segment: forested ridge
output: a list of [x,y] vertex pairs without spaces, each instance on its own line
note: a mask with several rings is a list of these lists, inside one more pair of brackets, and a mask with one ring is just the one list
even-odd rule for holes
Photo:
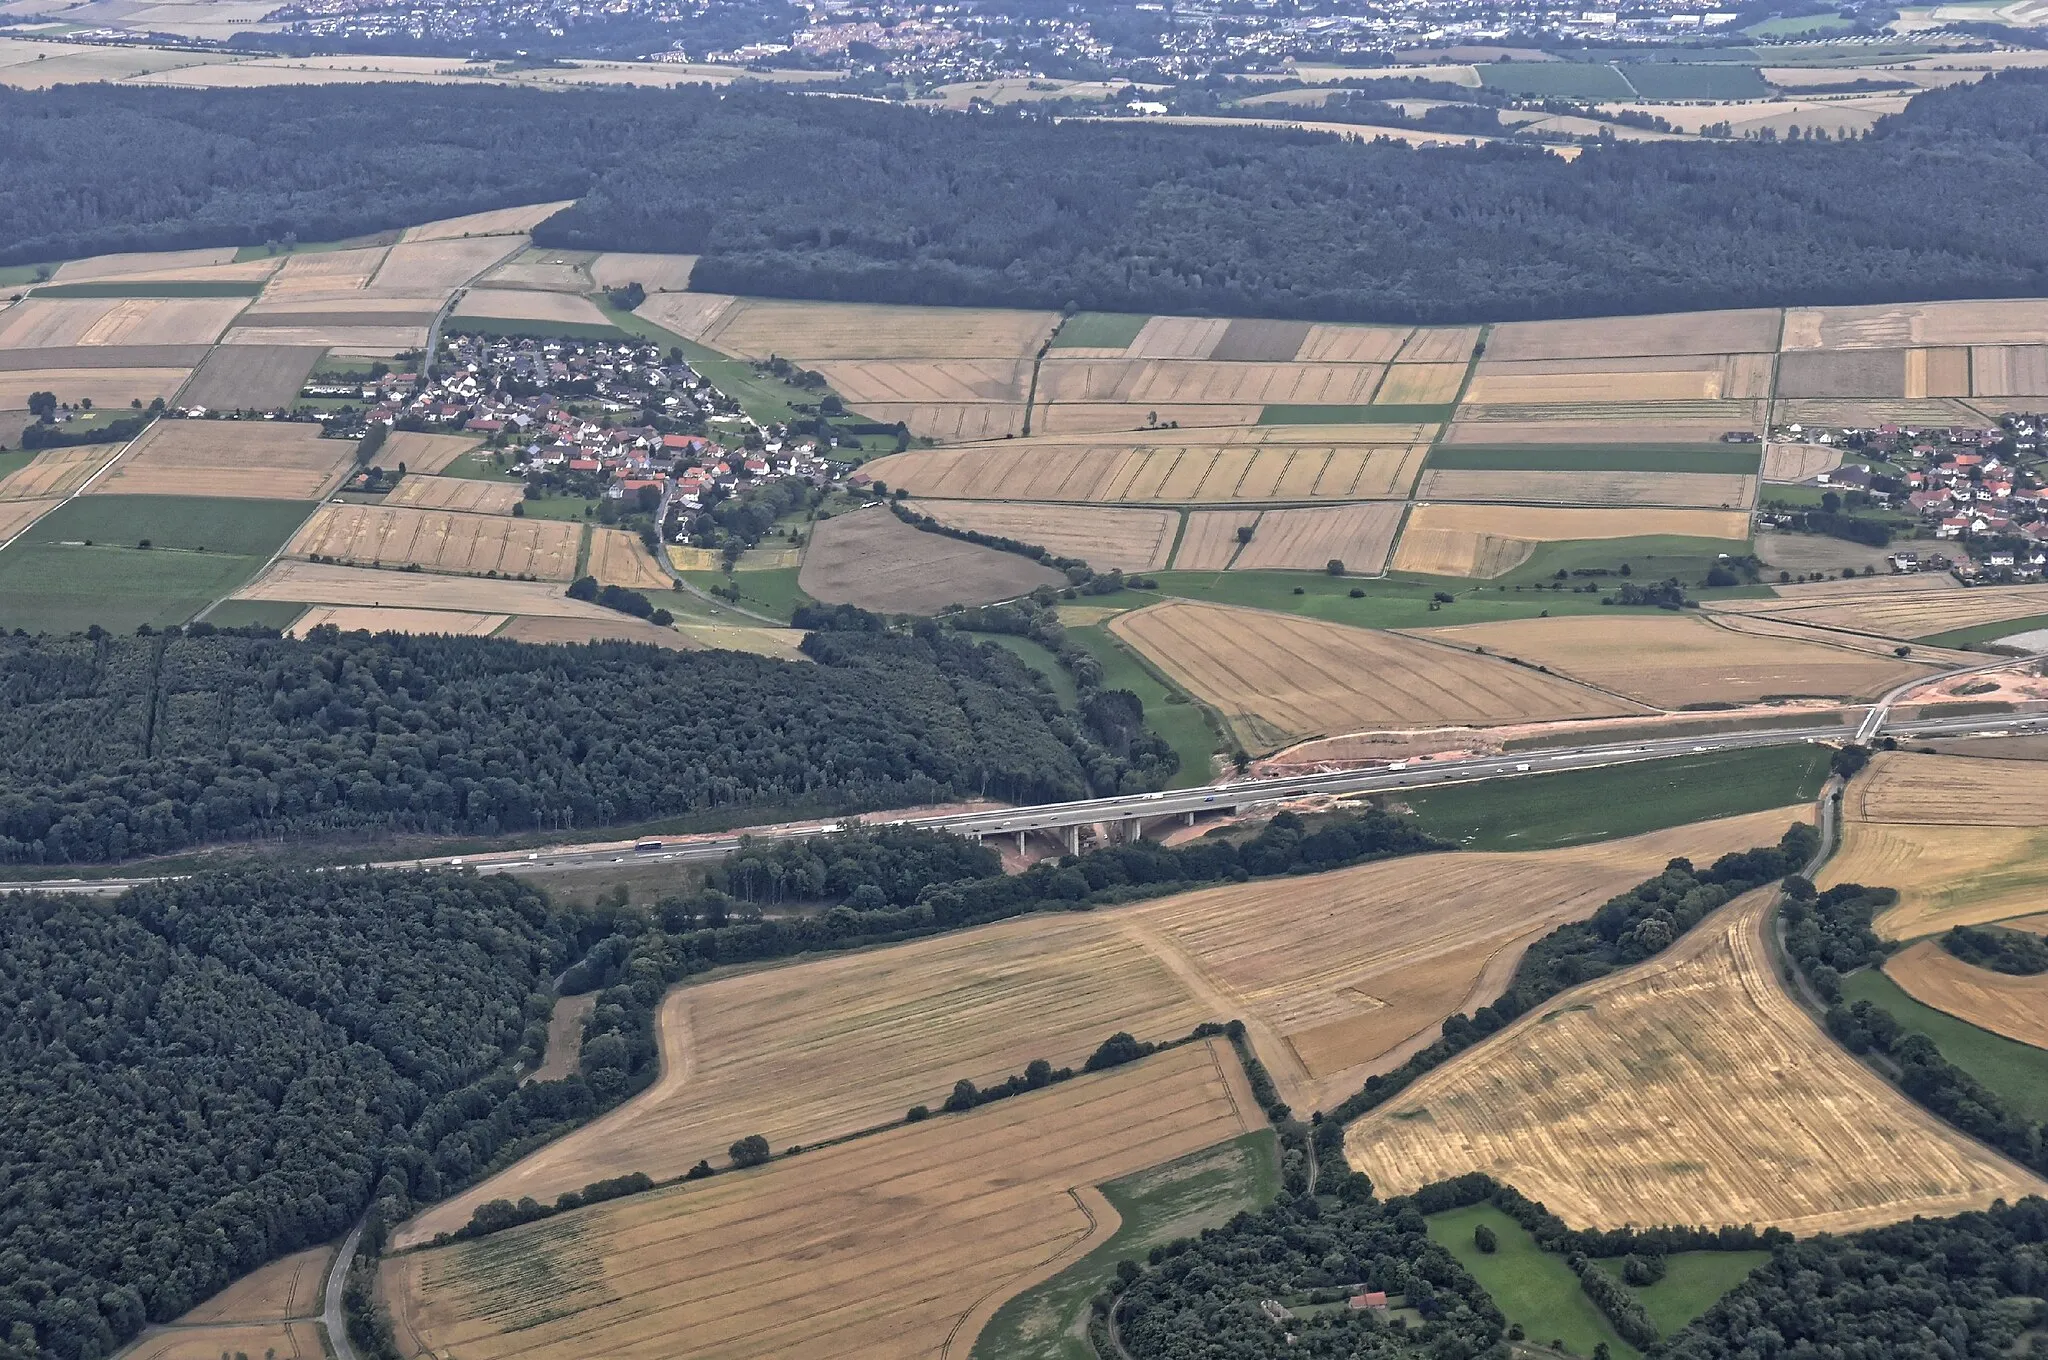
[[1043,679],[1004,649],[926,627],[918,634],[816,634],[805,644],[816,664],[724,652],[678,652],[641,645],[540,646],[477,638],[341,635],[327,629],[302,642],[253,631],[0,638],[0,861],[47,864],[114,860],[251,837],[314,839],[402,832],[483,834],[593,827],[695,813],[796,808],[842,811],[982,796],[1028,803],[1147,788],[1164,774],[1106,751],[1082,716],[1063,714]]
[[1275,129],[1168,126],[1131,120],[1057,122],[1027,109],[965,116],[759,89],[573,92],[401,85],[204,91],[112,87],[0,92],[0,264],[45,261],[103,251],[332,239],[510,203],[582,198],[534,233],[542,245],[701,254],[693,286],[709,290],[867,301],[1038,306],[1362,320],[1459,321],[1727,306],[1833,303],[2048,293],[2048,72],[2010,70],[1976,85],[1927,92],[1860,141],[1713,144],[1666,141],[1591,147],[1575,163],[1520,146],[1419,149]]

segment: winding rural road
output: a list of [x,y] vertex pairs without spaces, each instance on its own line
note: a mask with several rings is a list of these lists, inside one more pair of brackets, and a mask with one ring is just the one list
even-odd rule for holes
[[334,1360],[360,1360],[348,1337],[342,1299],[349,1267],[355,1256],[364,1225],[359,1221],[344,1240],[330,1268],[325,1287],[323,1312],[320,1320],[327,1333]]

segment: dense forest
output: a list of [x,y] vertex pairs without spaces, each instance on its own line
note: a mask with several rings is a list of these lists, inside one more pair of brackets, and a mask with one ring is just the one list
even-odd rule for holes
[[292,873],[256,869],[138,887],[115,902],[43,895],[0,896],[0,1358],[97,1360],[145,1323],[173,1318],[248,1270],[288,1251],[337,1237],[379,1200],[388,1220],[473,1178],[497,1157],[627,1093],[617,1070],[518,1088],[512,1068],[537,1061],[544,1045],[550,976],[608,928],[599,917],[553,911],[539,893],[505,878],[382,872]]
[[1521,146],[1419,149],[1281,130],[1053,120],[1027,110],[958,115],[756,89],[563,92],[392,85],[223,91],[110,88],[0,93],[0,133],[8,174],[0,190],[0,264],[46,261],[99,251],[331,239],[504,204],[582,197],[535,233],[543,245],[702,254],[694,284],[703,289],[838,299],[1265,315],[1334,320],[1457,321],[1686,308],[2048,293],[2048,238],[2033,228],[2048,212],[2048,72],[2012,70],[1975,85],[1928,92],[1859,141],[1720,144],[1655,142],[1593,147],[1573,163]]
[[[326,629],[301,642],[262,633],[195,630],[131,637],[0,638],[0,861],[53,864],[124,859],[212,841],[416,833],[489,833],[586,828],[692,814],[731,816],[764,809],[860,810],[979,795],[1030,803],[1154,787],[1168,772],[1106,749],[1087,715],[1064,714],[1043,678],[1006,650],[924,625],[915,636],[884,632],[817,633],[806,644],[814,665],[726,652],[681,653],[632,643],[550,648],[479,638],[343,635]],[[1129,750],[1121,720],[1106,715],[1102,734]]]

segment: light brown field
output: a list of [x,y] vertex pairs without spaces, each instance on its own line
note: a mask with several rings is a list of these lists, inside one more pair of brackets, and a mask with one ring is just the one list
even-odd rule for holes
[[1893,956],[1883,965],[1883,972],[1916,1000],[1986,1030],[2035,1047],[2048,1048],[2048,975],[2022,977],[1974,967],[1954,957],[1934,941],[1922,941]]
[[1483,406],[1472,404],[1469,393],[1443,440],[1448,444],[1546,443],[1559,444],[1714,443],[1731,430],[1762,431],[1763,402],[1753,401],[1627,403],[1544,406],[1533,404]]
[[2037,396],[2048,393],[2048,345],[1977,346],[1969,351],[1972,395],[1986,397]]
[[243,320],[247,325],[292,324],[295,320],[310,324],[343,325],[427,325],[445,300],[441,291],[417,288],[405,290],[342,287],[311,289],[272,296],[268,291],[251,305]]
[[1866,771],[1853,780],[1843,802],[1845,814],[1854,821],[1940,825],[2025,827],[2048,826],[2048,769],[2041,763],[1882,751],[1874,757]]
[[1022,433],[1026,410],[1021,402],[1013,404],[986,402],[950,403],[907,403],[865,402],[858,407],[859,413],[874,421],[887,424],[902,423],[916,436],[946,443],[962,443],[998,439]]
[[1261,512],[1254,510],[1190,511],[1173,564],[1175,570],[1223,570],[1240,549],[1237,531],[1241,526],[1256,526]]
[[1412,638],[1278,613],[1173,600],[1118,616],[1109,628],[1227,720],[1248,750],[1267,751],[1307,737],[1345,732],[1612,715],[1640,711],[1636,705],[1568,681]]
[[1411,334],[1396,356],[1401,363],[1447,363],[1464,364],[1468,362],[1481,334],[1481,328],[1476,326],[1459,327],[1419,328]]
[[818,366],[832,387],[849,403],[866,410],[873,403],[959,403],[992,402],[1022,407],[1029,389],[1032,365],[1027,358],[929,361],[871,360],[827,362]]
[[1414,507],[1392,561],[1393,569],[1427,574],[1487,578],[1501,575],[1528,560],[1536,546],[1544,542],[1624,538],[1645,535],[1697,536],[1742,541],[1748,537],[1748,514],[1734,511],[1545,507],[1436,503]]
[[464,636],[489,636],[508,621],[507,615],[441,610],[314,605],[298,618],[287,631],[290,636],[303,638],[315,628],[328,624],[344,632],[363,630],[375,633],[430,634]]
[[1383,571],[1406,506],[1396,501],[1334,507],[1268,510],[1259,518],[1252,541],[1245,545],[1232,564],[1232,569],[1282,569],[1323,570],[1332,559],[1342,561],[1347,572],[1373,575]]
[[799,585],[809,596],[827,603],[847,603],[882,612],[932,613],[949,604],[981,604],[1021,596],[1041,585],[1064,585],[1066,577],[1028,558],[917,529],[897,519],[891,511],[879,506],[815,523],[800,566]]
[[1258,405],[1294,403],[1348,405],[1368,403],[1384,374],[1384,366],[1369,364],[1300,363],[1274,364],[1169,359],[1062,359],[1054,349],[1039,367],[1038,400],[1047,403],[1117,403],[1141,406],[1189,404]]
[[1089,506],[943,501],[917,501],[910,507],[949,526],[1043,546],[1056,555],[1084,560],[1099,571],[1118,570],[1138,572],[1165,569],[1179,526],[1179,515],[1171,510],[1117,509]]
[[551,1013],[543,1062],[524,1080],[531,1082],[558,1080],[579,1070],[584,1021],[595,1007],[595,994],[558,998]]
[[1947,574],[1921,573],[1908,575],[1890,575],[1800,583],[1771,584],[1773,599],[1734,599],[1712,602],[1705,606],[1708,612],[1782,613],[1786,610],[1787,602],[1794,604],[1851,600],[1876,600],[1957,592],[1967,589]]
[[635,590],[668,592],[674,583],[649,553],[637,534],[624,529],[600,526],[593,528],[586,571],[603,584],[614,584]]
[[[279,560],[235,594],[234,598],[322,604],[355,605],[563,618],[609,623],[619,619],[636,622],[599,606],[567,598],[558,584],[361,568],[334,564]],[[517,617],[508,630],[523,621]]]
[[607,252],[597,256],[589,266],[589,272],[598,286],[604,288],[620,287],[630,282],[639,282],[648,293],[685,290],[699,257],[692,255],[673,255],[615,252]]
[[365,248],[294,255],[287,258],[264,289],[261,301],[274,302],[282,298],[309,293],[329,294],[364,289],[383,263],[386,252],[384,247]]
[[1423,1078],[1347,1130],[1347,1156],[1387,1194],[1477,1169],[1515,1186],[1575,1226],[1671,1223],[1770,1223],[1796,1233],[1843,1232],[1914,1217],[1951,1214],[2048,1188],[1914,1105],[1835,1043],[1781,990],[1761,935],[1772,888],[1738,898],[1657,958],[1567,993]]
[[719,306],[720,294],[649,298],[641,314],[724,352],[762,359],[774,353],[809,363],[833,359],[919,359],[932,361],[980,358],[1031,358],[1046,340],[1058,318],[1055,313],[943,307],[919,307],[740,299]]
[[323,556],[346,562],[478,574],[494,570],[502,576],[533,576],[543,580],[568,581],[574,576],[583,524],[386,506],[329,503],[322,505],[286,546],[285,553],[297,557]]
[[22,500],[4,499],[5,489],[4,483],[0,483],[0,544],[6,543],[62,502],[58,499],[26,499]]
[[428,331],[428,323],[381,325],[330,324],[240,325],[231,328],[221,339],[224,346],[252,347],[275,346],[388,358],[424,345]]
[[1496,324],[1488,338],[1486,361],[1562,359],[1609,356],[1713,355],[1773,352],[1779,348],[1780,312],[1776,308]]
[[1983,300],[1790,310],[1786,316],[1784,344],[1785,350],[1891,348],[1918,346],[2048,344],[2048,299]]
[[396,1302],[394,1321],[404,1345],[481,1360],[672,1356],[679,1335],[702,1360],[827,1354],[852,1360],[963,1355],[973,1335],[956,1336],[985,1300],[1003,1297],[1108,1237],[1116,1216],[1092,1187],[1251,1132],[1263,1123],[1227,1047],[1214,1039],[978,1110],[807,1154],[799,1162],[636,1196],[488,1240],[395,1259],[386,1267],[385,1290]]
[[467,239],[422,238],[391,247],[369,286],[381,292],[396,294],[413,293],[444,294],[458,287],[506,257],[518,247],[515,239],[504,236],[484,236]]
[[480,282],[480,286],[498,289],[523,289],[576,294],[589,293],[595,284],[582,263],[590,257],[585,252],[566,252],[529,248],[488,272]]
[[102,255],[68,262],[59,266],[52,276],[53,281],[63,283],[96,281],[132,275],[228,264],[237,252],[237,247],[227,246],[160,252],[142,252]]
[[237,1352],[257,1357],[274,1351],[278,1360],[323,1360],[325,1353],[317,1324],[308,1320],[260,1322],[241,1324],[220,1323],[190,1328],[170,1328],[150,1336],[124,1354],[124,1360],[219,1360],[220,1356]]
[[[223,344],[209,351],[177,396],[177,404],[186,409],[275,411],[292,403],[324,349],[322,345],[292,345],[281,340],[297,328],[276,331],[253,328],[231,329]],[[236,337],[252,337],[246,344]]]
[[353,444],[347,440],[321,438],[319,426],[301,422],[159,420],[134,440],[118,463],[91,486],[89,494],[185,495],[308,501],[318,499],[338,486],[353,460]]
[[1132,359],[1207,359],[1231,324],[1228,319],[1163,316],[1154,316],[1145,322],[1125,352]]
[[70,496],[90,477],[114,458],[119,450],[118,444],[78,446],[41,451],[24,466],[0,481],[0,501],[33,501]]
[[1141,405],[1113,402],[1068,402],[1050,405],[1040,402],[1033,410],[1033,432],[1043,436],[1090,434],[1183,427],[1198,435],[1202,430],[1256,426],[1266,408],[1257,404],[1216,403],[1212,404],[1156,403]]
[[483,1200],[532,1194],[545,1201],[598,1177],[638,1169],[657,1177],[678,1174],[746,1133],[761,1132],[775,1147],[809,1143],[897,1118],[912,1103],[936,1104],[961,1076],[986,1086],[1037,1058],[1074,1066],[1118,1028],[1150,1040],[1182,1034],[1206,1017],[1244,1017],[1285,1098],[1305,1112],[1354,1090],[1364,1071],[1471,1001],[1472,993],[1541,930],[1589,915],[1601,902],[1681,855],[1700,861],[1776,839],[1809,809],[1783,809],[1592,845],[1523,853],[1455,853],[1408,857],[1291,880],[1282,894],[1269,883],[1229,885],[1086,914],[1037,915],[859,954],[833,955],[672,989],[661,1008],[662,1078],[635,1100],[405,1224],[396,1237],[403,1246],[460,1226]]
[[126,406],[136,398],[147,404],[158,396],[168,401],[177,394],[192,372],[190,367],[155,367],[107,368],[81,367],[0,370],[0,410],[25,410],[30,393],[45,390],[55,393],[61,401],[75,403],[87,397],[100,407]]
[[393,430],[372,462],[373,466],[394,471],[402,462],[409,473],[430,475],[441,473],[459,458],[480,446],[480,441],[472,437],[409,432]]
[[1897,423],[1904,426],[1953,425],[1975,427],[1985,424],[1984,416],[1959,400],[1937,398],[1917,399],[1868,397],[1864,398],[1818,399],[1781,398],[1774,406],[1774,422],[1846,427],[1870,427],[1884,423]]
[[1908,351],[1896,349],[1855,349],[1847,350],[1790,351],[1780,357],[1776,394],[1782,399],[1905,398],[1911,395],[1905,389]]
[[217,1323],[240,1323],[315,1317],[322,1311],[324,1281],[335,1251],[331,1245],[322,1245],[283,1257],[234,1282],[176,1320],[177,1327]]
[[1318,324],[1311,327],[1307,337],[1295,358],[1303,362],[1372,363],[1389,363],[1398,355],[1412,333],[1411,328]]
[[1766,443],[1760,472],[1765,481],[1786,482],[1804,481],[1825,471],[1831,471],[1842,464],[1842,450],[1831,446],[1795,443]]
[[[1398,498],[1407,494],[1427,450],[1423,444],[1363,444],[1320,427],[1263,427],[1246,431],[1161,430],[1126,439],[1056,436],[1034,437],[953,449],[918,450],[876,460],[865,469],[892,487],[906,487],[915,495],[947,498],[1046,501],[1210,503]],[[1417,426],[1389,427],[1390,437],[1413,434]]]
[[1423,472],[1415,492],[1418,499],[1465,501],[1526,502],[1590,506],[1661,506],[1746,509],[1756,500],[1757,478],[1748,475],[1662,472],[1495,471],[1491,470],[1435,469]]
[[442,220],[408,228],[401,237],[402,242],[430,242],[468,237],[522,235],[571,204],[573,200],[559,201],[492,210]]
[[1554,672],[1667,710],[1707,702],[1751,702],[1785,696],[1873,697],[1934,667],[1810,641],[1736,633],[1696,616],[1666,615],[1615,618],[1599,614],[1504,621],[1416,631],[1415,635],[1544,666]]
[[440,477],[409,472],[394,490],[384,495],[382,504],[424,509],[446,509],[488,514],[508,514],[523,500],[523,487],[516,483],[502,483],[455,477]]
[[799,630],[763,627],[697,623],[682,623],[676,629],[694,643],[710,649],[734,651],[789,661],[806,662],[811,659],[799,649],[808,634]]
[[741,305],[741,300],[729,295],[678,291],[670,294],[650,295],[637,310],[636,314],[688,339],[708,344],[706,337],[723,325],[729,315]]
[[460,318],[471,317],[597,325],[608,324],[602,312],[586,297],[568,293],[516,288],[489,288],[480,286],[468,290],[454,309],[452,325],[459,325]]
[[1961,628],[2048,613],[2048,586],[2013,586],[1951,590],[1935,589],[1863,594],[1844,591],[1842,597],[1807,596],[1749,612],[1762,612],[1792,622],[1850,629],[1909,640]]
[[1611,401],[1671,401],[1716,400],[1723,396],[1720,366],[1709,368],[1630,371],[1502,372],[1482,365],[1466,392],[1466,401],[1481,405],[1570,403],[1577,404]]
[[0,348],[18,349],[72,346],[211,344],[247,302],[245,298],[41,298],[33,296],[0,312]]
[[523,616],[514,618],[494,635],[502,638],[536,644],[581,644],[608,641],[638,642],[676,650],[691,650],[715,644],[685,635],[672,628],[664,628],[611,611],[605,611],[610,617]]
[[1465,364],[1396,363],[1388,367],[1383,381],[1373,396],[1373,404],[1440,404],[1456,400],[1466,375]]
[[1912,399],[1934,397],[1968,397],[1972,392],[1970,350],[1965,347],[1950,347],[1913,349],[1907,352],[1903,396]]

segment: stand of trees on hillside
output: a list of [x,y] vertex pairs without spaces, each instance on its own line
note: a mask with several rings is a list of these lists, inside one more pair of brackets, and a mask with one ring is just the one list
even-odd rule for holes
[[[1288,130],[1055,120],[1027,108],[967,116],[759,89],[558,91],[396,85],[209,91],[108,87],[0,92],[0,142],[9,148],[9,177],[0,187],[0,264],[41,262],[107,251],[335,239],[484,208],[581,197],[534,233],[543,246],[699,254],[697,289],[823,299],[1440,322],[1764,305],[2047,294],[2048,72],[2012,70],[1973,85],[1927,92],[1860,141],[1710,144],[1669,141],[1592,146],[1574,162],[1516,145],[1421,149]],[[830,193],[786,170],[791,164],[829,167]]]
[[1062,713],[1045,680],[1007,650],[928,627],[911,636],[884,630],[816,634],[806,645],[813,664],[724,652],[682,653],[643,645],[535,646],[481,638],[344,635],[327,628],[300,642],[257,631],[0,638],[0,861],[47,864],[116,860],[221,840],[423,833],[482,834],[592,827],[690,814],[736,818],[753,810],[862,810],[976,795],[1030,803],[1153,787],[1166,776],[1105,748],[1088,723]]

